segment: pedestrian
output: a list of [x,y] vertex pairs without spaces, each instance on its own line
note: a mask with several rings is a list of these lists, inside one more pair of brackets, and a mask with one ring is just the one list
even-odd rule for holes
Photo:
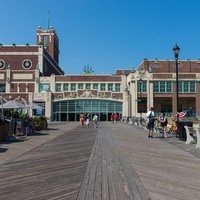
[[147,122],[148,136],[149,138],[153,138],[153,133],[154,127],[155,117],[154,108],[152,107],[151,106],[149,112],[148,110],[146,117],[147,115]]
[[98,118],[97,114],[94,114],[93,118],[93,122],[94,128],[97,128],[97,122]]
[[165,118],[165,114],[166,113],[162,112],[159,118],[160,126],[162,127],[163,131],[163,137],[167,138],[167,127],[168,121],[166,117]]
[[19,118],[19,114],[17,110],[13,115],[12,118],[15,120],[14,125],[14,134],[13,132],[14,138],[16,138],[17,132],[17,121]]
[[114,113],[112,113],[110,118],[111,118],[112,123],[114,123],[114,117],[115,119]]
[[86,117],[86,126],[89,127],[89,113]]
[[81,113],[79,117],[80,124],[81,128],[83,127],[84,123],[84,115]]
[[28,136],[30,133],[29,132],[30,120],[27,112],[24,117],[24,122],[25,132],[25,136]]
[[115,121],[118,122],[119,118],[118,114],[116,112],[115,117]]

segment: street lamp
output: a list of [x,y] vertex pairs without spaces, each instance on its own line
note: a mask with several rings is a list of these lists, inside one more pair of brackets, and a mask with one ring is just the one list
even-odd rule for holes
[[0,90],[1,97],[1,101],[2,111],[1,109],[2,113],[2,120],[4,123],[4,115],[3,102],[3,97],[2,93],[3,87],[1,87]]
[[176,66],[176,98],[177,104],[176,102],[177,106],[177,126],[178,128],[179,120],[179,93],[178,88],[179,90],[178,75],[178,58],[180,50],[180,49],[177,44],[176,44],[173,49],[174,54],[175,58]]
[[131,116],[131,95],[129,89],[130,85],[129,87],[127,86],[126,86],[124,91],[126,92],[128,103],[128,118],[132,117]]
[[139,100],[140,104],[139,103],[140,107],[139,105],[140,113],[140,123],[141,125],[142,118],[142,114],[141,107],[142,109],[141,103],[142,99],[141,101],[142,95],[142,81],[143,83],[141,76],[139,80],[140,94],[140,102]]

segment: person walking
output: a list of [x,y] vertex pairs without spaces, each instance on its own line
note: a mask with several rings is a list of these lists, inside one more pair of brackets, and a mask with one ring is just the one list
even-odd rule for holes
[[86,126],[89,127],[89,113],[86,117]]
[[24,122],[25,132],[25,136],[27,136],[31,133],[29,132],[30,120],[27,112],[24,117]]
[[84,115],[81,113],[79,117],[80,124],[81,128],[83,128],[84,122]]
[[162,112],[160,117],[159,118],[160,126],[162,127],[163,131],[163,137],[166,138],[167,138],[167,127],[168,121],[166,117],[165,118],[165,114],[166,113]]
[[154,127],[155,117],[154,108],[152,107],[151,106],[149,112],[148,110],[146,117],[147,115],[147,122],[148,136],[149,138],[153,138],[153,133]]
[[94,114],[93,118],[93,122],[94,128],[97,128],[97,122],[98,118],[97,114]]
[[114,123],[114,117],[115,119],[114,113],[112,113],[110,118],[111,118],[112,123]]
[[117,113],[115,115],[115,122],[117,123],[119,119],[119,117]]

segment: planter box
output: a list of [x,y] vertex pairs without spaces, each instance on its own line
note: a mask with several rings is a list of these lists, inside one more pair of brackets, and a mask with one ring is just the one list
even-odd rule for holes
[[47,120],[42,120],[42,130],[46,130],[48,127],[48,125]]
[[9,125],[7,124],[3,125],[0,125],[0,142],[5,141],[8,135],[8,133]]
[[39,131],[42,130],[42,126],[35,126],[34,129],[35,131]]

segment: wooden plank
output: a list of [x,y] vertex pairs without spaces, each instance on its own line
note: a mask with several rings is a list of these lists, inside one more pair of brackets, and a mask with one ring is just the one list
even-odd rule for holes
[[[159,133],[154,135],[154,139],[149,139],[146,132],[141,128],[119,123],[115,124],[105,122],[101,122],[96,130],[92,127],[84,128],[77,127],[74,129],[67,131],[61,126],[62,134],[41,145],[36,148],[35,145],[39,140],[28,140],[23,142],[22,148],[26,148],[30,151],[19,156],[0,166],[0,193],[1,199],[51,199],[90,200],[88,199],[103,200],[142,200],[155,199],[178,200],[187,199],[200,200],[200,194],[199,189],[200,181],[199,177],[200,151],[192,145],[185,145],[183,142],[172,136],[165,139],[161,138]],[[35,147],[31,150],[23,144],[32,145]],[[35,136],[42,139],[45,135]]]
[[195,200],[200,199],[200,193],[198,188],[200,184],[199,173],[199,168],[197,167],[200,163],[200,161],[197,156],[200,152],[193,156],[191,151],[188,146],[183,143],[185,142],[180,140],[174,136],[170,136],[166,139],[160,137],[160,134],[155,134],[153,139],[147,138],[147,133],[140,128],[136,128],[133,126],[125,127],[120,124],[117,128],[112,126],[113,133],[125,155],[142,182],[149,194],[152,199],[167,199],[172,200],[191,199]]
[[76,199],[86,170],[87,165],[96,136],[95,134],[96,130],[92,128],[87,130],[86,129],[80,130],[80,127],[77,127],[42,145],[32,150],[20,157],[15,159],[0,167],[0,175],[1,179],[0,186],[0,195],[2,199],[13,199],[11,200],[20,199],[60,199]]

